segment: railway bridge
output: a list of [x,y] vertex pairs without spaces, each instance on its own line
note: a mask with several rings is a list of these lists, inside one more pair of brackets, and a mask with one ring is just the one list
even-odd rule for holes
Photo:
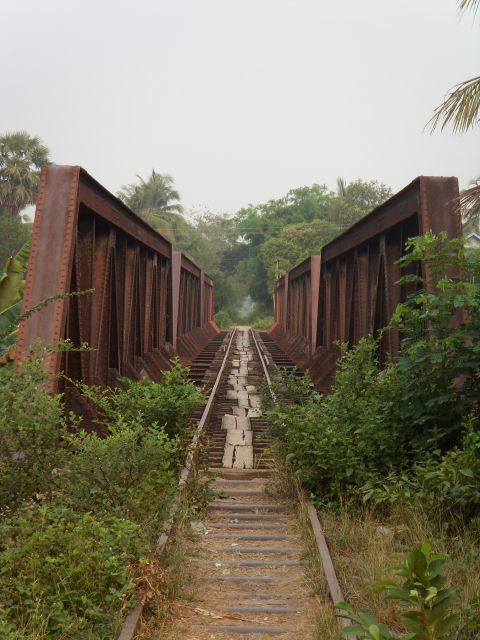
[[[461,235],[461,222],[453,204],[459,193],[456,178],[419,177],[332,242],[277,280],[275,291],[275,323],[267,332],[256,332],[247,327],[220,332],[214,321],[214,282],[200,268],[145,223],[80,167],[50,165],[42,171],[24,299],[24,311],[52,300],[21,323],[16,359],[21,360],[38,337],[50,343],[68,339],[77,347],[87,343],[88,349],[50,352],[45,361],[49,374],[66,373],[63,378],[52,376],[52,388],[65,392],[66,405],[88,418],[91,408],[68,379],[103,386],[113,385],[119,376],[159,381],[174,355],[190,368],[190,377],[208,391],[208,400],[195,416],[197,429],[181,475],[169,522],[159,527],[158,553],[162,552],[172,535],[171,525],[189,475],[197,471],[197,443],[207,441],[203,473],[212,478],[217,494],[208,507],[203,534],[196,543],[194,582],[202,597],[202,606],[191,606],[182,618],[177,637],[186,640],[276,638],[295,640],[313,638],[318,600],[306,589],[305,549],[298,522],[297,499],[307,515],[325,572],[330,597],[337,603],[343,598],[315,509],[300,490],[294,501],[272,492],[271,438],[261,411],[261,386],[268,388],[279,367],[309,369],[319,390],[327,390],[333,379],[340,340],[352,345],[386,325],[397,304],[406,298],[412,285],[394,286],[400,275],[398,266],[407,238],[430,231]],[[127,615],[119,639],[130,640],[138,631],[146,595],[140,592],[138,603]],[[399,332],[391,331],[382,336],[382,357],[399,349]],[[423,274],[428,286],[430,274]]]

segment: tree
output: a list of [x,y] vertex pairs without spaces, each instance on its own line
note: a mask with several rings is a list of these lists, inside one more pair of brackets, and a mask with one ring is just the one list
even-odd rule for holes
[[[460,83],[453,87],[447,95],[444,101],[436,108],[429,124],[432,132],[439,126],[442,130],[451,123],[454,133],[463,134],[480,123],[480,75]],[[480,221],[480,184],[477,179],[468,189],[462,192],[459,203],[467,222]],[[480,6],[480,0],[458,0],[459,12],[473,11],[475,16]]]
[[377,181],[364,181],[360,179],[347,183],[340,177],[337,181],[338,196],[332,200],[328,219],[338,225],[339,229],[343,230],[356,222],[368,213],[390,198],[393,194],[390,188],[384,184]]
[[5,215],[0,215],[0,271],[8,258],[12,256],[31,238],[32,232],[32,223],[22,223],[19,217],[15,218]]
[[38,189],[40,172],[42,166],[49,163],[49,150],[37,136],[32,137],[25,130],[4,135],[0,137],[0,207],[3,207],[12,218],[17,218],[20,212],[25,206],[35,203]]
[[231,221],[230,228],[232,248],[226,253],[240,258],[235,271],[243,276],[248,292],[256,303],[267,311],[271,305],[271,293],[273,280],[311,253],[320,250],[323,245],[391,196],[391,190],[383,184],[373,181],[358,180],[348,183],[340,178],[337,182],[338,193],[333,193],[324,185],[316,184],[290,190],[284,197],[262,204],[241,209]]
[[208,270],[210,248],[205,240],[194,226],[179,213],[171,211],[165,213],[160,210],[149,209],[144,211],[140,212],[141,217],[145,219],[156,231],[162,235],[173,244],[175,249],[181,251],[196,262],[203,270]]
[[[329,198],[327,210],[304,207],[295,211],[295,217],[304,217],[303,221],[284,228],[261,244],[260,253],[267,274],[268,290],[272,292],[276,279],[310,256],[320,252],[323,246],[361,218],[391,197],[392,193],[391,188],[374,180],[367,182],[358,179],[348,183],[342,178],[337,178],[337,194]],[[311,203],[312,199],[307,187],[289,192],[296,195],[295,206],[299,206],[298,197],[300,193]],[[311,213],[304,215],[308,211],[321,214],[310,221]],[[314,193],[319,195],[315,188]]]
[[232,221],[230,229],[231,238],[235,245],[230,252],[232,256],[236,255],[240,259],[236,266],[236,272],[241,275],[247,287],[247,292],[262,310],[267,310],[271,308],[272,301],[267,282],[267,273],[261,253],[261,248],[265,242],[278,236],[286,226],[319,220],[328,220],[332,201],[335,197],[325,185],[315,184],[290,190],[284,197],[261,204],[255,206],[251,205],[238,211]]
[[275,283],[278,278],[311,255],[319,254],[323,246],[338,235],[339,229],[335,224],[322,220],[316,220],[310,223],[301,223],[287,227],[276,237],[270,239],[263,244],[260,251],[267,274],[269,293],[273,292]]
[[347,184],[344,178],[338,176],[337,181],[337,194],[343,198],[346,194],[346,188]]
[[153,168],[151,175],[148,180],[144,180],[141,176],[136,175],[141,184],[131,184],[123,186],[117,195],[124,202],[137,214],[143,214],[148,213],[161,216],[170,213],[183,213],[183,208],[179,201],[180,197],[178,192],[174,187],[174,183],[173,179],[170,175],[157,173]]

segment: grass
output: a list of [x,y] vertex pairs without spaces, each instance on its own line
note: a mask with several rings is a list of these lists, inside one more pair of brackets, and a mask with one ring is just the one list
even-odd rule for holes
[[315,633],[314,640],[336,640],[340,634],[340,628],[330,596],[317,545],[304,501],[298,499],[300,488],[295,479],[291,479],[294,490],[294,498],[298,500],[297,511],[298,521],[301,533],[301,537],[305,551],[304,557],[307,581],[311,591],[316,596],[317,604],[317,613],[315,621]]
[[397,563],[413,546],[429,541],[435,551],[446,555],[449,559],[447,570],[452,585],[460,594],[463,623],[467,628],[459,632],[458,640],[473,640],[478,637],[479,628],[468,629],[475,619],[480,620],[480,556],[478,548],[478,534],[467,529],[454,531],[430,520],[422,513],[411,508],[394,510],[383,518],[368,509],[352,510],[345,506],[336,513],[323,510],[320,515],[339,580],[346,600],[356,609],[371,608],[376,612],[378,619],[394,629],[401,631],[397,615],[398,610],[393,603],[373,593],[370,586],[374,581],[384,577],[388,567]]
[[[449,581],[459,594],[461,603],[462,620],[454,638],[458,640],[477,640],[480,635],[480,583],[479,522],[473,523],[470,528],[454,528],[451,524],[433,521],[420,511],[411,507],[397,507],[383,516],[368,507],[353,507],[348,504],[340,504],[337,511],[323,509],[318,511],[340,585],[346,601],[356,610],[367,608],[375,611],[378,619],[398,632],[404,631],[398,617],[398,605],[374,593],[371,588],[372,583],[388,575],[388,567],[399,563],[412,548],[426,541],[430,542],[434,551],[443,554],[448,557],[447,570]],[[275,471],[271,491],[281,495],[297,505],[298,521],[305,553],[305,562],[308,583],[312,592],[318,598],[318,609],[315,640],[339,640],[340,630],[335,611],[329,596],[321,562],[305,506],[298,498],[300,487],[274,444],[272,450],[275,463]]]

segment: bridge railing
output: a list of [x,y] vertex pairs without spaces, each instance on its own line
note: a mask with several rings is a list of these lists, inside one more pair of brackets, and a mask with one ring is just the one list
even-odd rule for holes
[[[207,302],[202,290],[206,282],[213,291],[213,282],[195,265],[184,256],[172,250],[172,245],[80,167],[51,165],[42,169],[24,298],[24,312],[53,296],[61,296],[21,323],[16,359],[21,359],[30,345],[40,338],[51,344],[69,338],[76,347],[86,342],[90,350],[52,353],[46,358],[46,368],[51,375],[63,371],[69,377],[91,384],[110,385],[120,374],[132,378],[149,377],[157,380],[182,340],[186,342],[191,334],[196,337],[180,353],[184,361],[190,360],[217,331],[213,319],[212,292]],[[92,288],[94,293],[70,296],[72,292],[84,292]],[[172,276],[180,264],[178,280]]]
[[197,352],[218,330],[213,320],[213,293],[214,287],[212,279],[205,274],[190,260],[184,255],[174,250],[172,258],[174,311],[173,318],[174,333],[173,338],[173,344],[175,349],[181,357],[188,359],[189,354]]
[[[394,284],[400,279],[400,269],[396,261],[405,253],[406,239],[432,230],[435,234],[445,230],[452,237],[461,235],[461,220],[455,204],[459,193],[457,179],[421,176],[324,247],[320,256],[313,256],[296,267],[278,281],[275,292],[275,323],[270,332],[301,368],[308,367],[319,387],[328,387],[339,351],[334,342],[341,341],[354,346],[363,336],[376,332],[387,324],[398,303],[406,298],[410,289]],[[399,333],[393,330],[384,334],[381,341],[381,356],[398,351]],[[427,287],[430,282],[430,274],[423,272]]]

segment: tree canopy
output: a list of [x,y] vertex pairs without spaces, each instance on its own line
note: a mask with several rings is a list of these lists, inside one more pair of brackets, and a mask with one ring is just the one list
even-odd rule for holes
[[375,181],[356,180],[349,183],[339,178],[339,191],[334,193],[325,185],[319,183],[292,189],[283,197],[243,208],[233,215],[215,214],[208,212],[185,214],[171,176],[153,172],[146,181],[138,175],[138,182],[127,185],[118,194],[121,199],[176,247],[191,258],[205,271],[216,280],[216,307],[228,310],[233,318],[249,295],[259,312],[271,310],[274,283],[277,278],[310,255],[319,252],[324,245],[367,213],[391,196],[391,189]]
[[36,200],[39,182],[40,170],[42,166],[49,163],[49,150],[37,136],[30,136],[25,130],[7,134],[0,137],[0,207],[5,209],[11,217],[17,218],[24,207],[30,204],[34,204]]
[[153,168],[151,175],[145,181],[141,176],[137,175],[139,183],[133,183],[123,186],[117,195],[121,199],[136,213],[141,214],[149,213],[152,215],[162,215],[175,212],[180,213],[184,210],[179,202],[180,196],[178,192],[175,188],[173,179],[170,175],[157,173]]
[[341,187],[337,193],[330,191],[325,185],[315,184],[290,190],[284,197],[258,205],[252,205],[239,211],[230,219],[230,233],[231,243],[222,260],[226,273],[235,273],[243,279],[246,291],[262,310],[271,308],[273,287],[277,277],[287,271],[313,253],[318,253],[324,245],[392,195],[390,188],[375,181],[358,180],[348,183],[340,178]]

